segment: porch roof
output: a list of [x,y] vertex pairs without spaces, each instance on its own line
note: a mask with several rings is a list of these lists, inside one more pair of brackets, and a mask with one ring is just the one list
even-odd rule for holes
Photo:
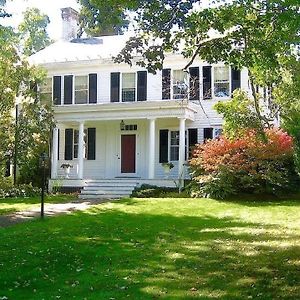
[[184,100],[177,101],[171,100],[164,100],[162,101],[129,102],[115,103],[80,104],[70,105],[65,105],[55,106],[54,111],[55,119],[60,122],[67,121],[75,122],[99,120],[115,120],[161,118],[184,118],[188,120],[194,121],[198,106],[194,103]]

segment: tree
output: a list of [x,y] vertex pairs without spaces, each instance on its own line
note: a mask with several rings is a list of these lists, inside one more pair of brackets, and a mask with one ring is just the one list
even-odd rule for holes
[[[25,163],[29,162],[31,156],[40,156],[35,149],[44,150],[48,150],[49,136],[52,123],[52,114],[50,109],[46,107],[38,101],[36,91],[34,87],[42,82],[45,76],[45,72],[37,67],[29,65],[26,59],[20,53],[18,45],[20,44],[19,35],[12,30],[12,28],[0,25],[0,165],[2,166],[0,176],[4,174],[4,170],[3,166],[8,154],[12,157],[16,157],[21,170]],[[16,124],[14,115],[17,101],[19,104],[19,123]],[[37,166],[30,166],[31,170]]]
[[[121,11],[132,10],[135,14],[135,19],[137,26],[135,36],[129,39],[126,46],[116,58],[116,62],[124,62],[132,64],[134,54],[140,55],[141,59],[136,63],[146,68],[151,72],[155,73],[158,69],[162,69],[166,51],[180,51],[189,61],[185,68],[187,70],[197,56],[211,63],[221,61],[240,69],[245,66],[249,72],[250,84],[255,107],[255,111],[263,127],[268,126],[278,112],[278,106],[274,104],[274,89],[282,80],[282,73],[285,68],[285,58],[292,55],[291,45],[299,43],[300,18],[299,13],[298,0],[264,0],[260,1],[244,0],[224,1],[220,0],[214,1],[211,7],[203,8],[199,5],[200,1],[193,0],[189,1],[182,0],[124,1],[118,1],[118,4],[112,5],[111,1],[99,1],[93,1],[95,9],[93,13],[94,19],[100,18],[101,12],[107,5],[111,5],[113,12],[111,22]],[[268,111],[262,111],[259,105],[260,100],[270,104]],[[266,93],[257,93],[257,87],[261,87]],[[87,15],[86,11],[82,10],[82,15]],[[96,21],[93,28],[98,26]]]
[[42,49],[51,44],[51,40],[46,30],[48,25],[50,22],[49,17],[46,15],[41,13],[39,9],[35,8],[28,8],[23,14],[24,17],[23,20],[18,27],[22,49],[22,51],[27,57],[37,52]]
[[113,35],[122,34],[128,28],[129,22],[127,18],[126,10],[124,8],[128,7],[132,8],[131,3],[137,1],[114,1],[110,0],[106,1],[100,0],[80,0],[81,7],[80,16],[80,27],[81,35],[84,31],[89,36]]

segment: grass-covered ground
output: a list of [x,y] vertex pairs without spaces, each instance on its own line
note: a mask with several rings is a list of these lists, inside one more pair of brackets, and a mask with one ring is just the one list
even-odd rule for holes
[[300,299],[300,201],[293,200],[281,202],[226,202],[203,199],[126,199],[121,201],[99,205],[88,211],[50,218],[43,221],[38,220],[0,229],[0,299],[5,296],[9,299],[181,299]]
[[[36,196],[38,197],[16,198],[0,198],[0,215],[5,215],[19,211],[22,211],[34,208],[40,206],[41,200],[41,196]],[[63,203],[71,201],[77,198],[73,195],[66,195],[60,194],[62,195],[47,195],[45,198],[45,203],[52,203],[50,204],[59,203]]]

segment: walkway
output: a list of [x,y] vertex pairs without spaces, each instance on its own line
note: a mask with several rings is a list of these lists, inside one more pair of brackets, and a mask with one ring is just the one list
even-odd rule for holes
[[[103,200],[105,199],[98,200],[94,199],[92,200],[83,200],[73,201],[68,203],[56,204],[45,204],[44,213],[45,217],[49,217],[61,214],[67,214],[71,213],[75,211],[82,211],[87,209],[93,205],[113,200]],[[5,227],[30,220],[40,217],[40,206],[32,209],[25,211],[16,212],[8,215],[0,215],[0,227]]]

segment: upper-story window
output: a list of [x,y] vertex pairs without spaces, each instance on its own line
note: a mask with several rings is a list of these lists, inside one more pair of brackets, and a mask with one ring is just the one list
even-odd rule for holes
[[136,74],[134,73],[123,73],[122,76],[122,102],[131,102],[135,101],[136,95]]
[[143,101],[147,101],[147,71],[139,71],[135,73],[125,73],[115,72],[111,73],[110,80],[110,102],[126,102]]
[[51,104],[52,100],[52,78],[46,78],[40,86],[40,98],[41,102],[47,104]]
[[83,104],[87,103],[88,99],[88,76],[75,76],[75,80],[74,78],[75,84],[75,104]]
[[182,99],[186,97],[187,97],[188,84],[187,77],[187,73],[182,70],[174,70],[173,72],[173,76],[172,80],[173,84],[173,99]]
[[227,66],[222,66],[220,67],[214,67],[214,96],[217,97],[229,97],[230,95],[230,86],[229,67]]
[[97,103],[97,83],[98,81],[96,72],[91,74],[79,76],[70,75],[58,76],[53,76],[53,105],[64,105],[93,103]]

